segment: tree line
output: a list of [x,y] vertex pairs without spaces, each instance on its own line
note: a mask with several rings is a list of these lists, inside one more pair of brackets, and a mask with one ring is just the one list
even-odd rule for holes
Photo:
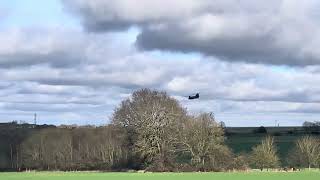
[[[212,113],[202,113],[198,115],[191,115],[173,98],[164,92],[155,91],[148,89],[141,89],[133,93],[131,97],[123,101],[114,111],[111,123],[102,127],[74,127],[46,128],[32,132],[15,147],[11,149],[10,157],[12,168],[19,170],[31,169],[36,170],[62,170],[66,171],[89,170],[121,171],[126,170],[169,171],[213,171],[246,170],[250,168],[266,169],[275,168],[282,168],[273,136],[268,136],[258,145],[252,148],[250,153],[235,154],[225,143],[224,126],[217,122]],[[287,160],[289,166],[296,168],[309,168],[320,167],[320,140],[314,137],[306,136],[296,141],[295,146],[288,155]]]

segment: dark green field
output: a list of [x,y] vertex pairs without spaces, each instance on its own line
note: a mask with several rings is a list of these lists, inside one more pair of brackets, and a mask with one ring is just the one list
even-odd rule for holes
[[320,172],[316,171],[308,172],[307,170],[302,172],[289,173],[279,172],[260,172],[238,173],[146,173],[142,174],[138,173],[62,173],[58,172],[42,173],[0,173],[0,179],[3,180],[67,180],[129,180],[127,179],[134,180],[164,180],[162,179],[171,180],[194,180],[198,179],[205,180],[264,180],[318,180],[320,176]]
[[[244,135],[232,136],[228,137],[227,142],[228,146],[232,148],[234,151],[238,153],[243,152],[250,152],[253,146],[257,145],[257,144],[261,143],[261,140],[266,136],[264,135],[257,135],[247,134],[249,135]],[[274,137],[274,138],[280,157],[284,157],[283,155],[287,154],[288,151],[294,146],[294,142],[301,136],[297,136],[281,135],[283,136],[278,136]]]
[[266,127],[267,133],[255,133],[258,127],[238,127],[234,128],[230,127],[232,128],[227,128],[226,138],[226,142],[229,147],[236,153],[246,153],[250,152],[253,147],[260,143],[262,139],[269,135],[273,136],[274,138],[281,161],[285,164],[285,160],[287,155],[294,146],[295,141],[303,136],[308,135],[316,136],[320,137],[318,130],[311,132],[307,131],[302,127]]

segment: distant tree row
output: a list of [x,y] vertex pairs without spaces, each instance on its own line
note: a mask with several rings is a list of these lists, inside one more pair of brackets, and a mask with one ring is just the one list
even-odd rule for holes
[[303,124],[304,130],[309,133],[314,134],[319,134],[320,130],[320,121],[316,121],[312,122],[308,121],[305,121]]
[[[48,128],[33,132],[21,142],[16,150],[15,167],[19,169],[56,170],[106,170],[111,171],[135,169],[142,169],[150,171],[212,171],[245,170],[249,168],[268,169],[281,167],[274,139],[268,135],[259,145],[254,147],[250,153],[244,154],[234,154],[230,148],[225,144],[224,128],[216,121],[211,113],[204,113],[194,116],[188,114],[186,110],[179,103],[164,92],[154,91],[147,89],[143,89],[133,93],[131,97],[121,102],[120,106],[114,110],[111,124],[104,127],[92,128],[93,127]],[[302,168],[320,167],[320,143],[318,139],[307,136],[297,140],[295,147],[288,155],[288,164],[293,167]]]
[[99,170],[117,168],[122,166],[123,160],[127,155],[127,151],[124,146],[125,145],[123,134],[115,127],[109,124],[109,126],[97,128],[87,128],[67,129],[55,128],[42,130],[39,132],[35,133],[23,142],[21,146],[22,151],[20,160],[22,160],[20,168],[46,170]]

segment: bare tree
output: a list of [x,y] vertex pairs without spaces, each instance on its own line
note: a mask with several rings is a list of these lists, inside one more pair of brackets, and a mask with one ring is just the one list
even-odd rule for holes
[[[197,166],[200,170],[211,169],[217,165],[222,163],[226,160],[222,160],[220,163],[216,162],[224,157],[228,157],[228,148],[222,144],[224,141],[223,130],[219,124],[215,120],[211,113],[203,113],[198,116],[194,117],[190,117],[184,124],[183,129],[180,133],[180,139],[183,146],[183,150],[190,153],[192,158],[191,160],[193,164]],[[223,156],[222,153],[226,153]]]
[[147,89],[143,89],[136,91],[132,94],[132,98],[125,100],[121,103],[120,107],[115,110],[112,123],[125,129],[127,133],[129,147],[128,148],[139,154],[147,163],[157,163],[157,166],[165,168],[169,166],[170,163],[168,161],[172,160],[171,156],[174,155],[178,141],[178,134],[181,123],[186,117],[186,112],[175,99],[171,98],[164,92],[154,91]]
[[245,171],[246,170],[249,168],[249,162],[248,155],[243,153],[242,153],[238,155],[233,158],[233,160],[232,165],[233,169]]
[[293,152],[296,155],[294,159],[293,157],[292,160],[294,163],[299,165],[303,167],[308,167],[309,169],[318,165],[320,157],[320,143],[318,139],[314,137],[309,136],[305,136],[297,140],[296,143],[295,148]]
[[273,137],[267,136],[263,141],[262,139],[262,143],[253,148],[251,156],[251,161],[254,166],[262,170],[265,168],[274,168],[278,166],[279,164],[279,158],[278,158],[276,149],[274,145],[274,141]]

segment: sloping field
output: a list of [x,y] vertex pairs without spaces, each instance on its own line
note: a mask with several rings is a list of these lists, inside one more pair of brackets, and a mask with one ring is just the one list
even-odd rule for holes
[[241,180],[302,180],[319,180],[320,176],[320,172],[316,171],[310,172],[304,171],[302,172],[263,172],[235,173],[146,173],[142,174],[138,173],[62,173],[58,172],[40,173],[0,173],[0,179],[3,180],[130,180],[182,180]]
[[320,138],[320,132],[318,129],[314,132],[310,132],[306,131],[303,127],[266,127],[266,133],[254,133],[259,128],[255,127],[232,127],[227,129],[227,137],[226,142],[229,147],[236,153],[249,153],[253,147],[261,143],[262,139],[264,139],[268,134],[274,137],[275,144],[281,161],[283,165],[286,165],[286,159],[289,152],[294,147],[295,141],[304,136],[309,135],[315,136]]

